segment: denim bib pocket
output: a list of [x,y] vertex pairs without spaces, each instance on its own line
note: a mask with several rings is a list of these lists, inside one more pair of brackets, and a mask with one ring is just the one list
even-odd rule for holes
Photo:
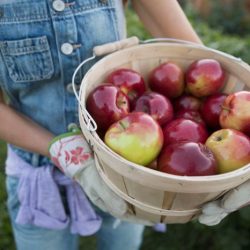
[[0,47],[3,57],[5,63],[10,77],[14,82],[28,82],[44,80],[51,78],[54,72],[54,67],[53,63],[49,44],[46,35],[41,37],[29,38],[20,40],[6,41],[0,42]]

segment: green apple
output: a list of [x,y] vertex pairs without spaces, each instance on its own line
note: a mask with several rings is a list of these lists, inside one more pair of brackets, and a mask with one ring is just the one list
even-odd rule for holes
[[112,150],[126,159],[137,164],[145,166],[149,164],[154,160],[155,160],[160,152],[163,145],[163,133],[161,128],[159,124],[149,115],[145,113],[141,112],[132,112],[120,120],[111,125],[105,134],[104,141],[108,147],[110,147]]
[[248,136],[237,130],[231,129],[221,129],[216,131],[208,137],[205,144],[213,153],[217,161],[218,165],[218,173],[224,173],[232,171],[242,167],[243,166],[250,163],[250,140]]

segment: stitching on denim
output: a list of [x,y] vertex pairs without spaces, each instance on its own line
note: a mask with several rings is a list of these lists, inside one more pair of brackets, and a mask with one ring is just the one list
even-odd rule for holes
[[41,17],[39,18],[32,19],[28,18],[30,19],[24,18],[23,19],[17,18],[6,18],[2,20],[1,19],[0,17],[0,23],[5,24],[24,23],[28,23],[37,22],[46,21],[50,20],[49,17]]
[[[8,42],[0,42],[0,46],[4,60],[5,60],[7,68],[8,68],[9,75],[14,82],[33,81],[37,81],[47,79],[53,74],[54,70],[54,66],[50,49],[47,39],[48,38],[42,37],[38,38],[34,38],[37,44],[31,46],[27,45],[25,46],[25,41],[23,41],[25,47],[22,48],[16,48],[12,46],[12,48],[6,48]],[[36,52],[38,52],[43,54],[44,62],[46,62],[47,68],[48,71],[44,74],[40,75],[36,77],[33,75],[34,76],[19,77],[17,73],[13,69],[13,65],[12,60],[14,60],[13,57],[23,55],[27,55],[35,53]],[[26,45],[29,42],[27,41]],[[18,44],[18,42],[15,43]],[[31,40],[33,39],[28,39]],[[15,50],[14,52],[12,51]]]
[[[107,3],[100,3],[102,2],[86,5],[78,7],[74,7],[74,5],[71,6],[73,7],[69,7],[70,9],[71,10],[66,10],[63,12],[62,13],[52,10],[52,12],[51,12],[53,17],[58,17],[62,16],[65,17],[70,16],[73,14],[78,14],[85,11],[98,9],[109,8],[114,8],[114,5],[113,0],[108,0]],[[50,19],[50,16],[46,13],[42,14],[40,14],[25,16],[21,16],[13,18],[9,17],[4,17],[0,18],[0,23],[16,23],[20,22],[24,23],[25,22],[30,23],[28,22],[46,21]]]
[[30,54],[36,52],[43,52],[48,50],[48,46],[46,45],[34,45],[36,46],[32,46],[20,48],[7,48],[3,49],[3,53],[5,54],[12,55],[22,55],[27,54],[25,55]]
[[[117,11],[110,11],[110,14],[113,20],[112,25],[113,23],[113,29],[117,40],[119,40],[119,34],[120,36],[118,29],[118,22]],[[110,0],[110,1],[112,4],[113,5],[114,5],[113,0]]]

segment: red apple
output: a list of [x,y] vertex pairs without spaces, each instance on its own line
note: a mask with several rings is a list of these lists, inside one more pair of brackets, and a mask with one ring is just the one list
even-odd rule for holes
[[116,70],[109,74],[107,77],[106,81],[113,84],[118,87],[128,96],[130,103],[131,107],[135,106],[134,105],[135,100],[140,96],[146,91],[146,86],[143,77],[137,72],[131,69],[122,68],[117,70]]
[[221,66],[221,65],[217,60],[211,59],[201,59],[192,63],[187,69],[185,75],[185,79],[187,91],[191,94],[197,97],[202,97],[211,95],[216,93],[220,91],[220,89],[224,86],[225,82],[225,74],[224,70]]
[[219,117],[219,121],[222,128],[229,128],[236,129],[250,136],[250,92],[248,91],[240,91],[235,93],[228,95],[224,102],[222,106],[222,110]]
[[160,125],[163,125],[167,123],[173,119],[173,108],[171,103],[169,99],[162,95],[158,93],[154,92],[146,92],[136,100],[134,111],[147,113],[153,117]]
[[181,110],[175,113],[175,119],[180,118],[189,119],[201,124],[206,127],[206,124],[202,118],[200,113],[198,111],[194,110]]
[[194,121],[187,119],[179,118],[174,120],[173,120],[164,127],[163,128],[164,141],[164,145],[172,144],[173,143],[183,141],[189,141],[196,142],[205,143],[206,140],[208,136],[208,133],[205,127],[201,124]]
[[157,165],[157,169],[163,172],[176,175],[187,176],[200,176],[213,175],[217,173],[217,163],[213,154],[206,146],[200,143],[192,142],[179,142],[165,146],[158,157]]
[[98,86],[88,95],[86,103],[86,108],[97,124],[99,131],[105,131],[111,124],[127,115],[130,111],[129,106],[129,101],[126,95],[117,87],[111,84],[105,84]]
[[169,98],[174,98],[179,96],[183,93],[184,87],[184,73],[180,66],[179,66],[175,63],[171,62],[167,62],[160,65],[154,69],[150,73],[148,81],[151,90],[159,93]]
[[231,129],[221,129],[216,131],[211,135],[208,138],[205,144],[213,153],[217,161],[218,165],[218,173],[224,173],[235,170],[245,165],[250,163],[250,140],[248,136],[241,132],[237,130]]
[[226,94],[218,93],[207,97],[204,101],[200,111],[201,114],[203,119],[209,128],[218,129],[220,128],[219,117],[220,113],[222,108],[221,108],[224,101],[227,96]]
[[155,160],[160,152],[163,144],[163,135],[162,130],[159,124],[149,115],[145,113],[141,112],[132,112],[125,117],[111,125],[107,131],[104,138],[105,143],[115,152],[123,157],[128,160],[135,163],[146,166]]
[[183,95],[182,95],[174,100],[174,104],[173,104],[175,112],[177,112],[181,110],[186,110],[199,111],[202,102],[201,101],[199,98],[189,95],[185,95],[187,94]]

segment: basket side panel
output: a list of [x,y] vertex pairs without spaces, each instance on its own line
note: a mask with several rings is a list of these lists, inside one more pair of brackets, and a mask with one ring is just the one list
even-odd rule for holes
[[103,161],[99,160],[100,166],[102,167],[103,171],[106,175],[119,190],[121,190],[123,193],[128,194],[127,191],[124,181],[124,180],[123,176],[120,175],[115,171],[104,163]]
[[184,224],[190,221],[191,221],[194,216],[166,216],[162,217],[162,222],[166,224]]
[[137,200],[152,206],[160,208],[162,207],[164,196],[164,191],[157,190],[146,186],[141,185],[127,178],[124,178],[125,185],[129,196]]
[[175,198],[172,203],[171,209],[176,210],[186,210],[190,209],[199,208],[205,203],[209,201],[214,200],[221,196],[225,191],[221,192],[217,192],[205,193],[177,193],[175,196]]
[[161,221],[162,216],[157,214],[154,214],[150,212],[148,212],[139,208],[134,206],[134,210],[136,217],[136,218],[148,221],[155,223],[160,223]]

